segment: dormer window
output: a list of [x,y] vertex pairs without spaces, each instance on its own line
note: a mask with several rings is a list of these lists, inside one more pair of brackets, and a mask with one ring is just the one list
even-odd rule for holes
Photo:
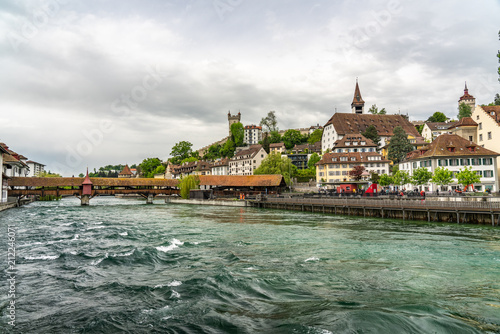
[[455,152],[455,147],[448,147],[449,152]]

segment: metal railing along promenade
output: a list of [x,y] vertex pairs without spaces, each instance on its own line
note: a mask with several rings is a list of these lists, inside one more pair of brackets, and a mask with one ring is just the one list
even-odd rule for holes
[[461,211],[465,210],[476,211],[500,211],[500,202],[482,201],[440,201],[425,199],[372,199],[350,198],[296,198],[298,197],[285,198],[267,197],[264,201],[269,203],[273,203],[287,205],[307,205],[330,206],[360,207],[371,208],[390,208],[432,210],[440,209],[445,210]]

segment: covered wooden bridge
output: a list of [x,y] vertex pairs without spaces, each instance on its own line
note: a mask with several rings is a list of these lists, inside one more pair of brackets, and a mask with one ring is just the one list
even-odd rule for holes
[[42,196],[48,195],[59,196],[76,196],[82,200],[82,205],[88,205],[88,201],[92,198],[99,195],[133,194],[137,194],[147,199],[148,203],[152,203],[154,197],[160,194],[169,195],[178,194],[179,190],[177,188],[179,181],[171,179],[133,178],[89,178],[88,176],[84,178],[76,177],[59,177],[53,178],[41,177],[14,177],[10,178],[9,183],[8,196],[14,196],[21,198],[29,195]]

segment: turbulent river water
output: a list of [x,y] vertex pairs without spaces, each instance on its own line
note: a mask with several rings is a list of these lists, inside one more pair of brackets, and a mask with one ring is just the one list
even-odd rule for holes
[[[39,202],[0,213],[2,266],[0,292],[1,332],[28,333],[500,333],[500,229],[486,226],[434,224],[245,208],[179,205],[159,202],[149,206],[142,200],[127,200],[103,197],[92,199],[90,207],[80,207],[78,199],[65,199],[59,202]],[[9,324],[10,287],[7,273],[8,225],[14,225],[16,242],[15,327]]]

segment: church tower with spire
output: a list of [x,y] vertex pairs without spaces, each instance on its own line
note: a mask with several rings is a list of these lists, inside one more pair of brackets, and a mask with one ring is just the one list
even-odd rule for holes
[[469,94],[466,82],[465,83],[464,95],[458,100],[458,105],[459,107],[461,103],[465,103],[465,104],[470,106],[471,107],[471,111],[474,111],[475,107],[475,98],[471,95]]
[[359,114],[363,114],[364,112],[364,100],[362,99],[358,83],[358,81],[356,78],[356,85],[355,89],[354,96],[351,106],[352,109],[352,113]]

